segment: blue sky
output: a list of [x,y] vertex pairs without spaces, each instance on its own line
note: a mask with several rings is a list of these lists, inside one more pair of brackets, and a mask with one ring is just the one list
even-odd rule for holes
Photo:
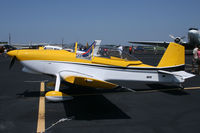
[[101,39],[104,43],[127,44],[127,41],[149,41],[158,40],[171,41],[168,34],[172,34],[176,36],[180,36],[187,35],[188,28],[193,27],[200,28],[200,0],[0,0],[0,41],[8,41],[8,34],[11,33],[12,37],[12,42],[17,43],[42,42],[60,43],[63,37],[65,43],[71,43],[77,41],[82,43],[91,42],[96,39]]

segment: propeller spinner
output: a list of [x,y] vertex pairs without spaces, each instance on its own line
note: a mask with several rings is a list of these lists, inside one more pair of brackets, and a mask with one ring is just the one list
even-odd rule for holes
[[17,59],[16,55],[17,57],[18,51],[16,50],[12,50],[8,52],[7,51],[7,56],[8,54],[11,58],[12,56],[11,61],[9,65],[9,69],[11,69],[13,66],[15,62],[16,58]]

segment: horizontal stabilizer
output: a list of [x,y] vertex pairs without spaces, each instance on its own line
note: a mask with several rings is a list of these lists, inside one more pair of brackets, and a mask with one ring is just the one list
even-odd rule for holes
[[159,70],[160,73],[169,74],[173,75],[180,76],[184,79],[187,79],[195,76],[196,75],[183,71],[179,71],[171,72],[167,71]]
[[187,79],[195,76],[196,75],[183,71],[175,71],[177,72],[172,72],[172,74],[181,76],[185,79]]

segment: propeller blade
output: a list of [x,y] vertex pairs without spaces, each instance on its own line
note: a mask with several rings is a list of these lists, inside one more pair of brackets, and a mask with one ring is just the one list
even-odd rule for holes
[[170,34],[169,37],[173,39],[176,39],[176,37],[174,37],[174,36]]
[[10,63],[9,68],[10,70],[12,68],[15,62],[16,58],[16,56],[13,56]]

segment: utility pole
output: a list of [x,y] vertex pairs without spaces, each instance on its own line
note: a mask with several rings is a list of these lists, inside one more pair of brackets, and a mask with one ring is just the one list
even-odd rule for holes
[[9,32],[9,39],[8,44],[11,45],[11,34]]
[[62,38],[61,45],[62,49],[63,48],[64,40],[64,38]]

